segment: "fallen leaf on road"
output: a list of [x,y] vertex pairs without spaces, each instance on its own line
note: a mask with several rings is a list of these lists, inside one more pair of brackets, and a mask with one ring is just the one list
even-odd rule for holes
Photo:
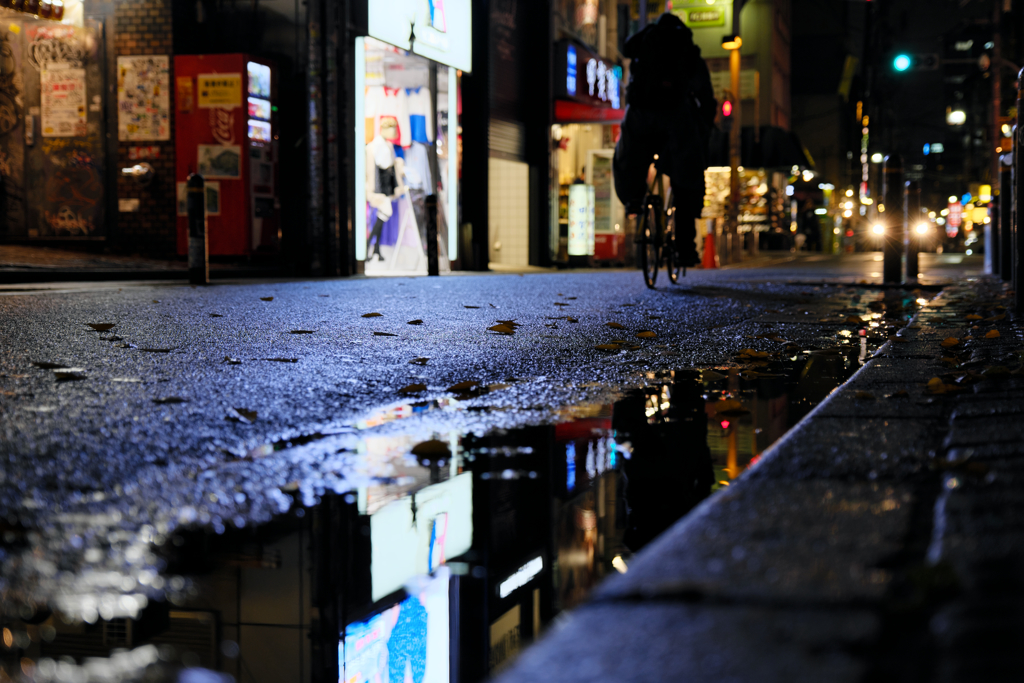
[[564,297],[568,300],[575,300],[579,297],[573,296],[571,297]]
[[480,384],[476,381],[464,381],[455,384],[451,386],[446,389],[447,392],[456,393],[462,393]]
[[605,344],[596,345],[594,348],[598,350],[605,351],[616,351],[620,349],[619,344],[613,343]]
[[1000,314],[985,319],[985,321],[989,322],[993,322],[1000,321],[1006,318],[1006,314]]
[[141,383],[144,381],[138,378],[111,378],[111,382],[126,383]]
[[183,403],[187,402],[187,399],[180,397],[174,396],[152,399],[154,403],[159,404],[176,404]]
[[940,345],[945,348],[949,348],[957,346],[961,343],[959,340],[953,337],[948,337],[942,341]]
[[230,421],[243,423],[244,424],[251,424],[255,422],[258,414],[257,411],[245,409],[246,408],[229,408],[225,419]]
[[413,325],[422,325],[424,320],[418,319],[410,321],[406,324]]
[[138,350],[143,352],[158,353],[169,353],[175,349],[171,348],[139,348]]
[[416,444],[410,451],[413,455],[424,458],[433,459],[448,457],[450,454],[449,446],[443,441],[433,439]]
[[67,368],[68,366],[59,363],[55,363],[43,361],[35,361],[30,363],[37,368],[46,369],[56,369]]
[[422,366],[426,365],[429,359],[430,358],[424,357],[418,357],[409,361],[410,364],[414,364]]
[[626,329],[625,326],[616,322],[609,322],[605,323],[605,325],[610,328],[615,329]]
[[727,378],[727,375],[711,370],[703,370],[701,376],[702,381],[706,382],[710,382],[722,380]]
[[646,330],[638,332],[635,336],[639,338],[653,338],[657,336],[657,335],[654,331]]
[[571,316],[566,316],[566,321],[570,323],[579,323],[578,319]]
[[464,308],[469,309],[477,309],[481,308],[480,306],[470,305],[464,305]]
[[554,302],[554,305],[559,306],[569,306],[570,304],[562,302]]
[[875,396],[870,392],[862,390],[855,392],[855,399],[860,400],[874,400]]
[[610,341],[612,342],[610,343],[617,344],[625,344],[629,343],[628,340],[620,339],[614,339]]
[[509,335],[514,334],[515,330],[511,327],[507,325],[503,324],[499,324],[486,328],[490,331],[493,331],[498,333],[503,334]]
[[405,394],[410,394],[423,392],[427,389],[426,385],[421,383],[413,383],[415,384],[410,384],[398,389],[398,393]]
[[211,317],[215,318],[224,317],[222,314],[214,313],[209,313],[208,315]]
[[260,300],[266,302],[273,301],[274,297],[270,296],[272,297],[260,297]]
[[230,365],[238,365],[243,363],[240,359],[228,356],[225,355],[224,362]]
[[390,337],[397,336],[397,334],[391,333],[374,331],[373,334],[375,336],[385,336]]
[[381,317],[384,315],[378,312],[370,312],[372,313],[362,314],[361,317],[366,318],[370,318]]
[[261,359],[266,361],[288,363],[297,363],[299,359],[295,358],[274,357],[272,358],[267,358]]
[[964,317],[968,320],[981,320],[984,318],[980,315],[976,314],[968,314]]
[[59,369],[54,369],[54,375],[57,381],[70,381],[86,379],[86,370],[83,368],[63,368]]
[[314,332],[315,331],[309,330],[292,330],[291,329],[290,334],[313,334]]
[[909,398],[910,394],[905,390],[900,389],[888,395],[887,398]]
[[94,330],[102,332],[107,331],[111,329],[116,326],[116,323],[85,323]]
[[987,339],[991,339],[998,338],[1001,336],[999,331],[994,329],[987,332],[984,336]]

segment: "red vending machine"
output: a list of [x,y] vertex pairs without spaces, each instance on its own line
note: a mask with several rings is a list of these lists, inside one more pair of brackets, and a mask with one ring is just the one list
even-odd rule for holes
[[198,171],[205,178],[208,240],[210,255],[248,256],[258,252],[276,251],[280,242],[280,214],[277,190],[276,70],[270,62],[244,54],[216,54],[212,55],[182,55],[174,57],[176,116],[175,121],[178,251],[182,255],[187,253],[187,221],[185,183],[190,172]]

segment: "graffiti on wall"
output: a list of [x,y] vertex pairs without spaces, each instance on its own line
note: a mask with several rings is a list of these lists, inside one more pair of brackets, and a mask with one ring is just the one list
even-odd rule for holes
[[85,138],[49,138],[42,141],[45,175],[43,219],[54,235],[85,236],[93,234],[96,228],[94,216],[103,198],[102,168],[93,151],[99,141],[93,135]]
[[0,234],[12,235],[23,233],[25,228],[24,179],[24,152],[20,126],[24,109],[24,81],[21,73],[19,53],[21,45],[15,33],[9,29],[20,28],[17,24],[11,23],[7,30],[0,31]]
[[27,60],[37,72],[54,65],[58,68],[82,68],[96,47],[95,42],[91,35],[80,35],[74,26],[32,26],[28,30]]

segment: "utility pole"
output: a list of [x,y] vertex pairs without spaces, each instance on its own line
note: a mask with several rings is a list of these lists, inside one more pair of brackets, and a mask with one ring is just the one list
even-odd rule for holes
[[991,142],[990,183],[995,187],[999,182],[999,171],[1000,158],[999,153],[994,148],[1000,145],[1001,135],[1000,115],[1001,107],[1001,80],[1002,66],[1001,43],[1001,20],[1003,0],[993,0],[993,21],[992,86],[992,135]]
[[734,100],[733,118],[735,122],[730,132],[729,146],[730,150],[730,200],[727,231],[731,242],[731,248],[727,257],[729,262],[740,262],[742,249],[738,228],[740,193],[739,167],[741,158],[741,143],[742,121],[741,104],[742,98],[740,82],[742,40],[740,34],[740,13],[746,0],[732,0],[732,34],[723,38],[722,46],[730,52],[730,85]]

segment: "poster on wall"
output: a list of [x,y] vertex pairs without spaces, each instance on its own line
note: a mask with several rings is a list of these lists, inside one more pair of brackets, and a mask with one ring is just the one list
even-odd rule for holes
[[[207,181],[204,186],[205,190],[205,212],[207,216],[219,216],[221,212],[220,207],[220,184],[216,181]],[[176,212],[178,216],[188,216],[187,197],[187,183],[178,181],[176,185],[177,211]]]
[[238,73],[224,73],[220,74],[197,74],[197,89],[198,93],[197,104],[199,109],[208,108],[234,109],[242,106],[242,75]]
[[48,63],[40,72],[41,102],[41,125],[43,137],[74,137],[87,135],[87,124],[85,69],[70,67],[55,63]]
[[197,171],[205,178],[237,179],[241,177],[241,147],[237,145],[197,145]]
[[170,140],[170,96],[169,56],[119,56],[117,60],[118,136],[120,141],[147,140]]

